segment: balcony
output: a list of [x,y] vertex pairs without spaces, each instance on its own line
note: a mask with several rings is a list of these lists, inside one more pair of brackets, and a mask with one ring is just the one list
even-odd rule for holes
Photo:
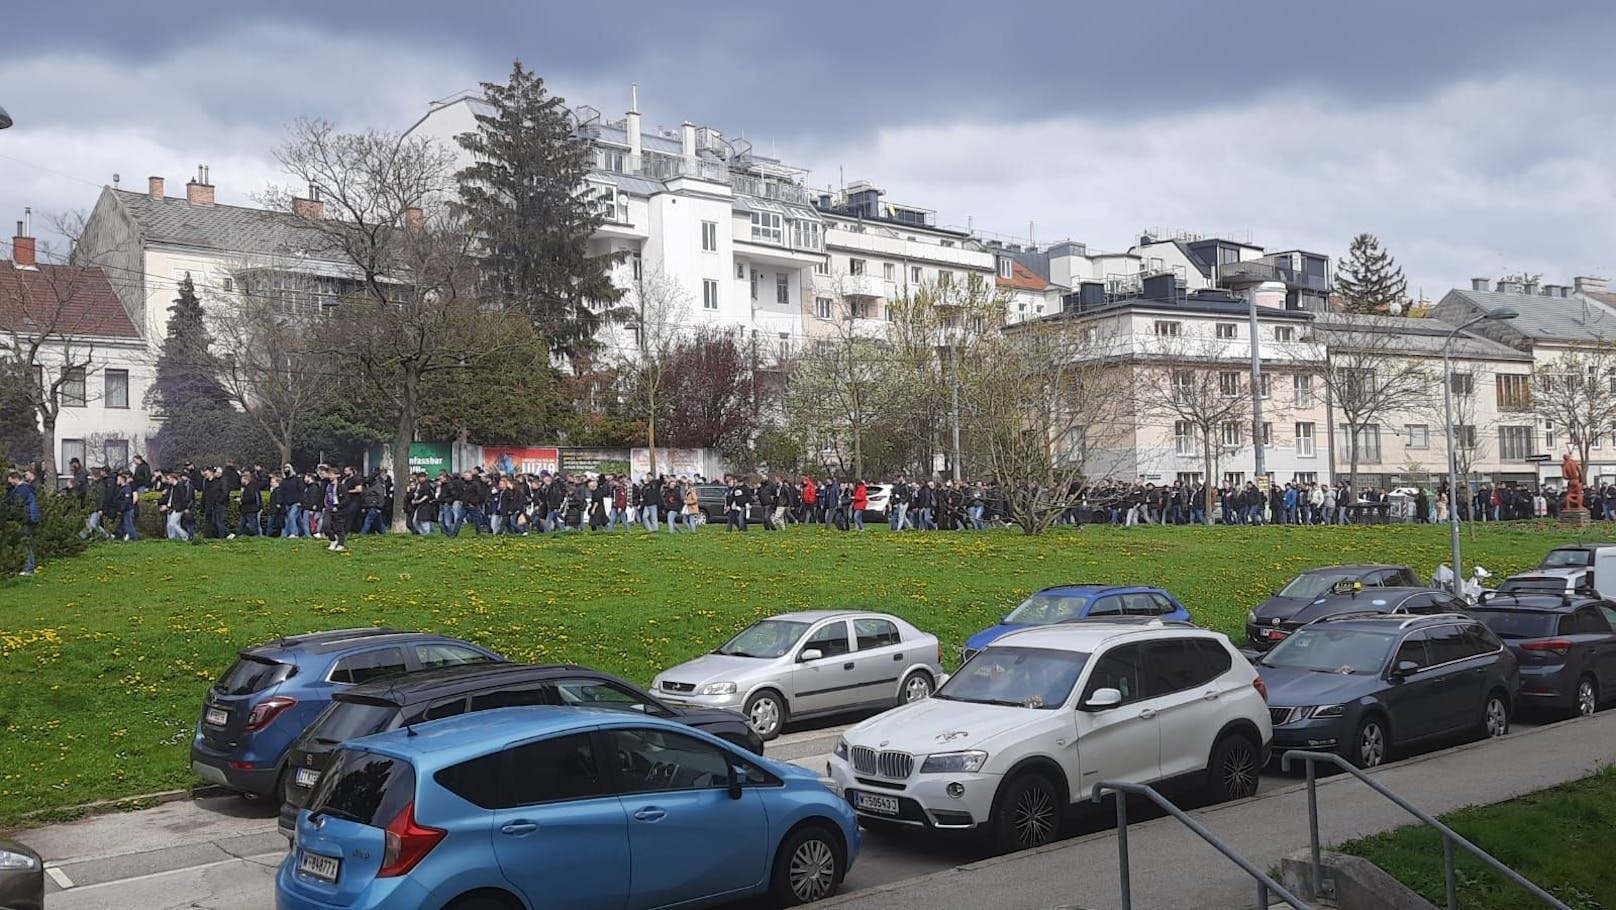
[[642,176],[652,179],[665,181],[683,177],[697,179],[726,185],[730,184],[731,175],[724,163],[701,159],[691,159],[666,155],[654,155],[648,154],[643,156],[640,172]]
[[1246,284],[1267,281],[1279,281],[1290,287],[1326,292],[1331,289],[1327,276],[1304,274],[1287,267],[1257,260],[1220,264],[1216,271],[1218,284]]
[[839,279],[839,290],[845,297],[872,298],[884,298],[887,294],[887,286],[885,280],[876,275],[868,274],[845,275]]
[[809,198],[806,188],[794,183],[757,177],[751,175],[730,173],[729,178],[730,184],[735,192],[755,197],[802,205],[809,205]]

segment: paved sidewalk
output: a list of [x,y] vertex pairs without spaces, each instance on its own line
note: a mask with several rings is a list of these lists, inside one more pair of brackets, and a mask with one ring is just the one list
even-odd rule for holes
[[[1616,709],[1588,718],[1555,724],[1425,755],[1378,769],[1373,775],[1380,783],[1433,815],[1470,805],[1494,803],[1587,776],[1616,760]],[[1033,851],[997,858],[866,890],[819,905],[847,910],[908,910],[915,907],[969,907],[973,910],[1016,910],[1080,906],[1094,910],[1120,908],[1116,833],[1110,830]],[[1162,818],[1129,826],[1133,906],[1155,910],[1251,907],[1256,903],[1255,884],[1240,869],[1174,819]],[[1195,811],[1191,815],[1261,869],[1273,868],[1284,855],[1309,843],[1305,783],[1265,791],[1252,800]],[[1416,820],[1348,775],[1338,774],[1319,784],[1321,839],[1331,844],[1409,824]]]

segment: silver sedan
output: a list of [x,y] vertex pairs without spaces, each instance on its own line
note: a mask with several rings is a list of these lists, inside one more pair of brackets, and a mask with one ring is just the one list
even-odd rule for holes
[[664,671],[652,683],[655,695],[673,705],[741,709],[764,741],[777,737],[788,720],[874,708],[883,708],[927,698],[945,678],[938,639],[889,614],[848,611],[801,611],[757,621],[714,652]]

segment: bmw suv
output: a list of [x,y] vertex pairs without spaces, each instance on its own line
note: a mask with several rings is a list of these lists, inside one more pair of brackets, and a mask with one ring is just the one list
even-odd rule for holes
[[1259,677],[1224,635],[1177,622],[1114,623],[1088,621],[1021,630],[999,637],[971,659],[932,698],[900,707],[850,728],[836,745],[827,770],[866,827],[985,830],[1002,851],[1035,847],[1059,838],[1067,807],[1088,801],[1091,788],[1100,781],[1200,784],[1217,801],[1253,795],[1271,742],[1270,720]]
[[326,631],[285,637],[243,651],[206,693],[191,750],[191,770],[206,780],[252,797],[278,794],[284,756],[293,742],[323,709],[335,692],[379,677],[456,664],[504,661],[500,655],[471,643],[438,635],[381,628],[363,628]]

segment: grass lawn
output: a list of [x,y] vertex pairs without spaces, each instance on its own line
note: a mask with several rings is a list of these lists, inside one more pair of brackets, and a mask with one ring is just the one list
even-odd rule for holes
[[[1609,857],[1610,833],[1616,829],[1616,768],[1606,768],[1591,777],[1497,805],[1463,809],[1441,817],[1442,821],[1513,869],[1577,910],[1609,910],[1616,907],[1616,880]],[[1340,849],[1369,859],[1440,907],[1446,905],[1442,841],[1436,831],[1424,826],[1414,826],[1344,844]],[[1468,910],[1511,910],[1544,905],[1526,891],[1457,849],[1456,872],[1460,905]]]
[[[1410,564],[1423,578],[1448,557],[1445,527],[1163,528],[1059,530],[1037,539],[1014,532],[891,534],[883,528],[857,534],[799,528],[780,534],[727,535],[713,528],[693,536],[576,534],[555,538],[355,538],[348,554],[330,554],[320,541],[249,540],[184,545],[160,541],[98,544],[80,558],[44,566],[35,579],[0,582],[0,826],[28,813],[193,784],[187,752],[203,693],[239,649],[283,634],[375,624],[435,630],[477,641],[523,661],[576,661],[647,684],[656,671],[712,649],[756,617],[801,608],[853,607],[894,612],[941,637],[949,653],[1032,591],[1059,582],[1144,583],[1170,589],[1204,625],[1239,635],[1246,610],[1303,568],[1340,562],[1379,561]],[[1467,531],[1466,558],[1500,575],[1534,566],[1550,546],[1576,539],[1562,530],[1529,528]]]

